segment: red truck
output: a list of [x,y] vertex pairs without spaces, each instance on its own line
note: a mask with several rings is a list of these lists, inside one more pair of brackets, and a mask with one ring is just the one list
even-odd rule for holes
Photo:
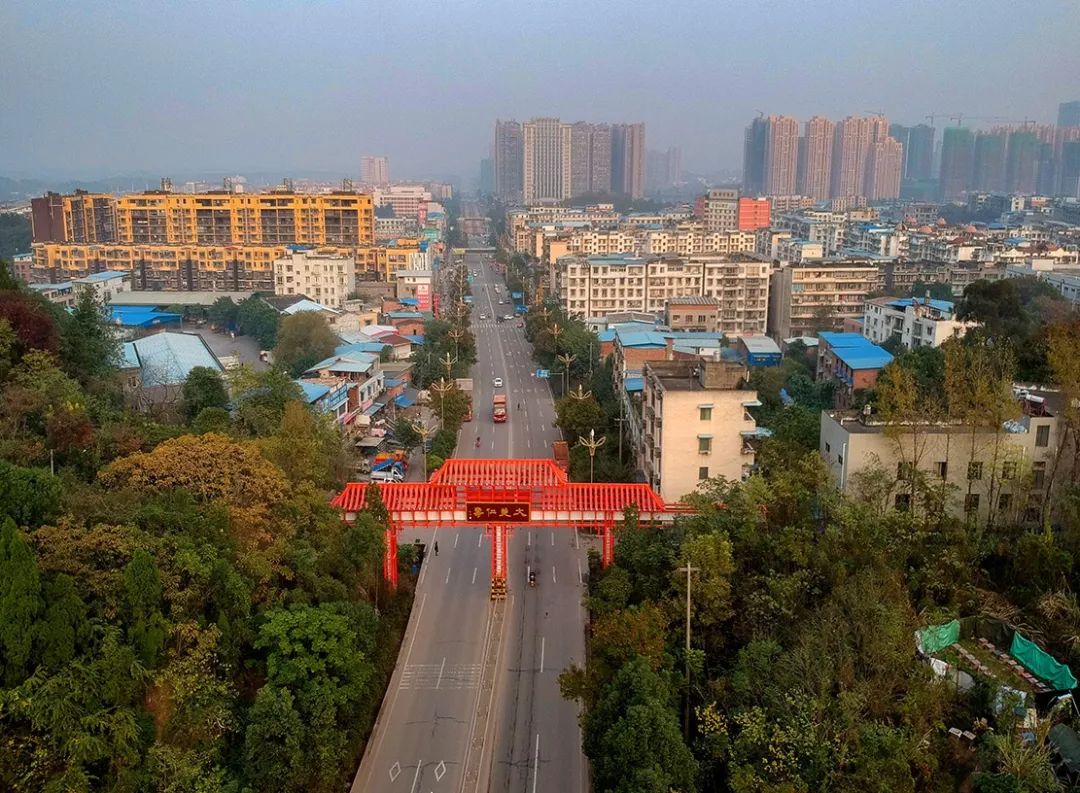
[[497,423],[504,423],[507,419],[507,399],[505,395],[497,394],[493,398],[493,411],[492,413],[493,421]]

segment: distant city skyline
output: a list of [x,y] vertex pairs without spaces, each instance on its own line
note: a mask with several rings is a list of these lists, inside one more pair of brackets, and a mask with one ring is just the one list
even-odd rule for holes
[[[872,4],[842,0],[823,5],[782,1],[754,8],[695,0],[662,9],[609,1],[481,6],[461,0],[420,8],[402,4],[158,4],[151,9],[132,0],[73,5],[52,0],[10,0],[0,6],[0,24],[6,33],[0,64],[6,79],[0,123],[0,175],[23,176],[201,172],[333,173],[357,177],[360,155],[376,151],[392,160],[396,176],[405,179],[455,174],[475,180],[480,159],[488,156],[492,118],[548,117],[644,121],[653,150],[681,147],[683,169],[694,173],[737,172],[742,164],[742,127],[758,110],[797,118],[865,116],[879,109],[898,125],[915,126],[934,113],[941,129],[949,115],[1016,117],[1054,124],[1060,103],[1077,101],[1079,5],[1073,0],[1053,0],[1023,8],[1024,37],[999,20],[1016,17],[1013,3],[985,0],[976,13],[961,4]],[[408,30],[407,40],[385,33]]]

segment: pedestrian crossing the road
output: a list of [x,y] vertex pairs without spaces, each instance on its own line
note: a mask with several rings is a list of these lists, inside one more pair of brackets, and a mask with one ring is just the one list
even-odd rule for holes
[[405,666],[399,681],[399,689],[476,689],[479,685],[481,670],[481,664],[414,664]]

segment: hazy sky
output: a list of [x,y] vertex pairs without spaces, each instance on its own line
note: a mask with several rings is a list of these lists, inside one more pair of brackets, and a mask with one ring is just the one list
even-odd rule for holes
[[1076,0],[913,0],[741,0],[549,0],[326,2],[0,0],[0,175],[158,173],[194,170],[357,173],[362,153],[386,153],[394,176],[457,173],[471,178],[489,147],[494,118],[558,115],[567,120],[645,121],[649,148],[683,145],[685,167],[699,171],[741,167],[742,129],[758,110],[802,117],[883,111],[893,120],[915,124],[931,112],[1053,121],[1059,101],[1080,98],[1080,2]]

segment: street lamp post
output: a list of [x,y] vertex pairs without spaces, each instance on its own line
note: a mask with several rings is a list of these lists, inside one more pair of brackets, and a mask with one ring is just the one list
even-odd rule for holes
[[568,394],[569,397],[577,401],[582,401],[592,396],[592,392],[584,390],[582,385],[579,383],[576,391],[571,390]]
[[564,387],[561,394],[565,395],[569,388],[569,370],[570,364],[576,360],[576,356],[569,353],[555,356],[559,361],[563,363],[563,381]]
[[435,428],[429,426],[422,421],[414,420],[411,424],[413,428],[421,437],[421,446],[424,469],[424,481],[428,481],[427,458],[427,439],[434,434]]
[[437,383],[433,383],[429,388],[439,394],[440,400],[440,426],[445,428],[445,400],[446,396],[454,387],[453,383],[442,377]]
[[686,698],[684,712],[684,738],[689,741],[689,717],[690,695],[690,660],[691,638],[691,574],[697,572],[700,568],[692,567],[688,559],[685,567],[677,568],[677,572],[685,572],[687,580],[686,608],[685,643]]
[[439,361],[446,369],[446,379],[450,379],[451,377],[453,367],[458,361],[457,355],[453,356],[448,351],[443,358],[439,359]]
[[592,483],[594,478],[594,458],[597,449],[604,445],[607,439],[604,435],[598,439],[595,438],[595,430],[590,428],[589,438],[587,439],[579,436],[578,442],[589,450],[590,466],[590,483]]

